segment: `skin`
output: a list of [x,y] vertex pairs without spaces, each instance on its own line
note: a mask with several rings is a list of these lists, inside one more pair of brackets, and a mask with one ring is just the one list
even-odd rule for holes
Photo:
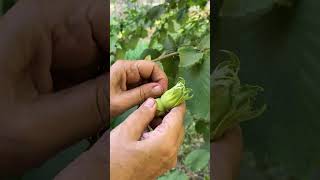
[[154,118],[156,110],[155,99],[150,98],[143,104],[118,127],[111,131],[110,138],[110,173],[111,180],[125,180],[138,179],[145,180],[156,179],[156,178],[172,168],[176,167],[177,161],[177,156],[180,146],[183,141],[184,133],[183,121],[185,112],[185,103],[171,110],[163,119],[162,123],[150,132],[144,132],[147,126]]
[[[153,62],[149,61],[139,60],[141,61],[123,61],[119,60],[111,67],[110,72],[111,76],[110,77],[110,114],[111,118],[112,118],[120,114],[134,106],[142,103],[146,98],[151,97],[157,97],[164,93],[163,92],[167,90],[168,84],[168,79],[165,73],[161,69],[160,67]],[[130,99],[130,101],[127,100]]]
[[240,164],[243,148],[242,138],[242,134],[240,126],[235,127],[230,129],[226,131],[222,138],[219,139],[213,143],[211,143],[211,164],[210,168],[211,177],[218,180],[236,180],[239,174]]
[[[118,61],[110,68],[110,113],[112,118],[118,115],[132,107],[144,103],[134,112],[120,125],[111,131],[110,136],[110,178],[116,180],[139,179],[154,179],[168,170],[176,166],[178,150],[183,140],[184,134],[183,122],[185,113],[185,105],[184,103],[177,107],[172,109],[162,120],[155,118],[156,109],[155,98],[161,95],[167,88],[168,84],[168,80],[166,75],[156,63],[149,61]],[[145,131],[148,124],[153,124],[154,130],[149,132]]]
[[[102,124],[96,103],[97,92],[101,93],[101,89],[105,86],[108,76],[107,72],[97,75],[98,62],[106,58],[108,53],[103,50],[107,47],[106,34],[107,15],[105,10],[107,1],[101,0],[61,0],[57,1],[41,0],[19,0],[15,6],[5,15],[0,20],[0,80],[1,84],[0,93],[0,128],[0,172],[1,176],[18,175],[33,167],[37,167],[46,160],[65,148],[81,140],[97,133],[101,128]],[[109,114],[108,110],[104,109],[104,114]],[[101,98],[106,95],[98,94]]]

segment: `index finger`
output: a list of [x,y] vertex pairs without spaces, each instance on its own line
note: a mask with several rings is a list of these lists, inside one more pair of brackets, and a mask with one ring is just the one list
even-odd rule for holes
[[149,79],[153,82],[159,83],[164,90],[167,90],[168,84],[168,79],[166,75],[162,69],[154,62],[145,60],[140,60],[136,61],[127,61],[127,63],[125,63],[125,68],[124,66],[126,73],[127,83],[134,84],[139,82],[144,79]]

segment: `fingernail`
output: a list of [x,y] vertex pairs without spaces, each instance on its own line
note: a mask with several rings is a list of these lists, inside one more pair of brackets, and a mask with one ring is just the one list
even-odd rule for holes
[[151,98],[147,99],[148,100],[144,103],[144,107],[145,106],[149,108],[152,108],[154,105],[155,104],[155,100]]
[[153,94],[158,95],[162,94],[163,91],[161,86],[160,85],[156,85],[158,86],[153,87],[152,92]]

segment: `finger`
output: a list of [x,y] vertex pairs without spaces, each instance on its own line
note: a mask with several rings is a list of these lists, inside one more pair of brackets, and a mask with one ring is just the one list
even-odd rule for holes
[[147,134],[144,139],[147,141],[152,141],[161,144],[165,141],[171,141],[169,142],[165,142],[174,146],[181,143],[183,139],[183,128],[184,130],[183,123],[185,111],[185,103],[184,103],[179,106],[172,109],[164,118],[160,125],[155,128],[154,131],[147,133]]
[[150,98],[145,102],[135,111],[121,124],[121,128],[123,128],[125,133],[127,134],[130,139],[135,140],[139,140],[145,129],[150,122],[154,117],[155,116],[156,108],[155,99],[151,98]]
[[127,91],[122,92],[119,98],[121,98],[123,102],[124,107],[122,108],[127,109],[128,109],[136,105],[140,104],[146,100],[147,98],[151,97],[155,98],[161,95],[164,91],[161,86],[157,83],[148,83]]
[[126,63],[124,67],[126,72],[127,83],[132,84],[138,83],[142,81],[142,80],[149,79],[153,82],[156,82],[160,84],[163,90],[167,90],[168,82],[167,76],[166,75],[162,69],[155,63],[151,61],[141,60],[137,61],[128,61],[128,63]]
[[[172,109],[171,110],[163,119],[162,123],[154,130],[156,131],[163,132],[167,135],[174,138],[174,139],[178,139],[180,134],[181,129],[183,128],[183,124],[185,112],[186,110],[185,103],[182,104]],[[164,127],[161,127],[162,126]]]

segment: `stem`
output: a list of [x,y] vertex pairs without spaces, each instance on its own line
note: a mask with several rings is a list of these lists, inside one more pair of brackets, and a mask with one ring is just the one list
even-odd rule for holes
[[174,53],[165,54],[167,55],[159,56],[158,58],[151,60],[154,62],[160,61],[169,57],[174,56],[180,54],[177,52],[172,52]]
[[[162,61],[162,60],[172,56],[179,55],[179,53],[177,52],[172,52],[174,53],[170,53],[165,55],[161,55],[157,58],[152,60],[153,62]],[[199,52],[204,52],[208,50],[210,50],[210,48],[206,48],[204,49],[203,49]]]

